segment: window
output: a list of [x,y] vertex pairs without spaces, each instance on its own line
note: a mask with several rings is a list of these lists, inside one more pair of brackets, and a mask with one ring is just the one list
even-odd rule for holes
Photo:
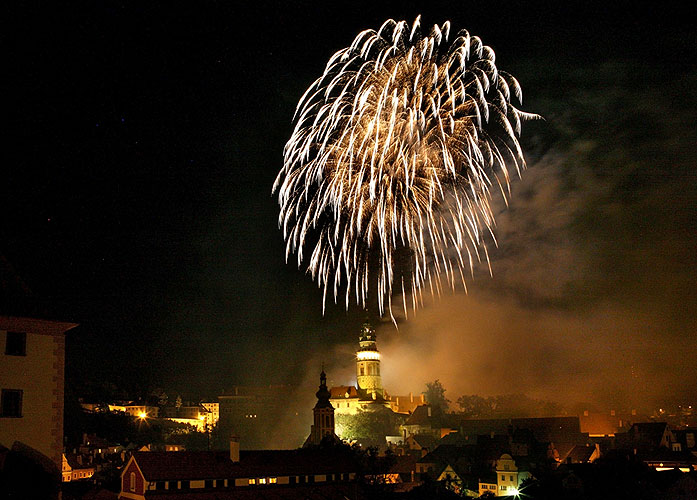
[[513,475],[510,475],[510,480],[511,482],[515,480],[514,479]]
[[184,480],[182,481],[181,482],[181,489],[189,489],[190,487],[190,481],[188,480]]
[[499,488],[503,491],[504,491],[508,488],[504,485],[503,485]]
[[136,476],[135,472],[131,472],[130,475],[130,490],[131,492],[135,492],[136,488]]
[[289,479],[289,484],[296,484],[296,477],[294,476],[290,476]]
[[270,477],[268,481],[271,484],[276,484],[277,482],[277,478],[275,477]]
[[256,483],[256,478],[250,478],[248,482],[249,485],[255,485]]
[[501,481],[505,481],[505,475],[501,475]]
[[364,367],[362,364],[360,367],[360,375],[363,376],[364,374]]
[[22,397],[23,391],[15,389],[2,389],[0,403],[0,416],[5,417],[22,417]]
[[161,491],[165,490],[166,488],[166,482],[164,481],[158,481],[157,483],[156,481],[155,489]]
[[267,481],[266,478],[260,478],[259,480],[259,484],[266,484]]
[[315,477],[314,475],[310,475],[309,477],[308,475],[308,483],[314,483],[315,481]]
[[204,487],[207,488],[213,488],[214,486],[214,481],[211,479],[206,479],[204,482]]
[[26,333],[22,332],[6,331],[6,343],[5,354],[15,356],[26,356]]

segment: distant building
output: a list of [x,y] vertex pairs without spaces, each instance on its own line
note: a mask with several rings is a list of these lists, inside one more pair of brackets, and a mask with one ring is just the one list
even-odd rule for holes
[[339,386],[330,388],[331,397],[330,401],[337,414],[353,415],[362,410],[374,409],[378,406],[391,408],[389,397],[383,387],[380,370],[381,364],[380,360],[381,356],[377,348],[375,331],[367,321],[362,327],[359,337],[359,348],[356,353],[356,376],[357,386]]
[[122,412],[134,417],[143,418],[157,418],[159,413],[159,407],[155,406],[147,405],[145,403],[133,402],[127,402],[129,403],[117,404],[109,404],[108,407],[110,412]]
[[313,421],[310,434],[304,443],[304,447],[320,445],[325,439],[330,439],[336,442],[341,442],[335,433],[334,409],[329,401],[330,393],[326,385],[326,375],[323,370],[320,375],[320,383],[319,388],[316,394],[317,400],[313,410]]
[[208,411],[205,415],[206,420],[206,424],[212,429],[218,423],[220,416],[220,406],[219,402],[201,402],[200,405],[204,407]]
[[16,440],[29,446],[51,459],[57,468],[61,468],[63,445],[63,423],[65,332],[78,325],[72,323],[46,320],[30,317],[0,316],[0,444],[10,448]]
[[[295,387],[287,385],[271,385],[269,386],[236,386],[218,397],[219,403],[219,431],[221,435],[228,435],[235,434],[241,436],[240,446],[244,449],[261,449],[270,447],[270,433],[278,427],[279,420],[283,420],[287,428],[293,426],[298,428],[298,432],[306,426],[299,414],[306,415],[306,409],[299,406],[299,401],[303,398],[297,398],[297,392]],[[303,444],[301,439],[295,446]]]
[[84,456],[77,454],[62,454],[62,482],[70,482],[90,479],[96,471],[96,467],[94,464],[84,463]]

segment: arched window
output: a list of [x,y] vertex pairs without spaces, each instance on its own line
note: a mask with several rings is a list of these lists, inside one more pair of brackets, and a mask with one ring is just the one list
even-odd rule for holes
[[131,492],[135,492],[136,488],[136,476],[135,472],[131,472],[130,475],[130,490]]

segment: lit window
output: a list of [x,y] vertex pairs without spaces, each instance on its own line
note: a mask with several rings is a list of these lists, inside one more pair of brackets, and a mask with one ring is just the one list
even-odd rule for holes
[[259,484],[266,484],[266,478],[260,478],[259,480]]
[[22,417],[22,397],[23,391],[15,389],[2,389],[0,398],[0,416],[5,417]]
[[249,484],[251,485],[255,485],[256,483],[256,479],[254,478],[250,478],[249,480]]
[[131,472],[130,475],[130,490],[131,492],[135,492],[136,486],[136,476],[135,472]]
[[6,345],[5,354],[15,356],[26,356],[26,332],[19,332],[7,331],[6,336]]
[[276,477],[273,477],[269,478],[269,483],[271,484],[275,484],[277,483],[277,479]]

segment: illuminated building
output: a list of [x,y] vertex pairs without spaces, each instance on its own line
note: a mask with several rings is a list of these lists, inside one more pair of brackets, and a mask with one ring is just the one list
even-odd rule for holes
[[135,452],[122,470],[120,500],[143,500],[160,498],[210,500],[249,498],[354,498],[358,487],[354,481],[358,466],[352,454],[314,448],[295,450],[268,450],[240,451],[238,446],[231,446],[230,452],[201,451],[197,452],[183,451],[178,453],[156,452]]
[[381,406],[391,408],[389,397],[383,387],[380,372],[380,354],[377,348],[375,331],[367,321],[362,327],[359,337],[359,348],[356,354],[356,376],[357,386],[335,386],[330,389],[330,402],[337,414],[355,414],[360,410],[365,410]]

